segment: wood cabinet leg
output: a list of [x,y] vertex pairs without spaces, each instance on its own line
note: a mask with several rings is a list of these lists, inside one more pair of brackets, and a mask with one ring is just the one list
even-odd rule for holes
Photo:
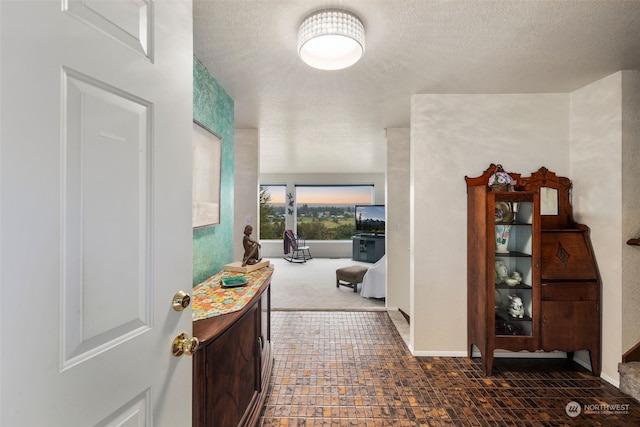
[[589,350],[590,360],[593,375],[599,377],[601,373],[600,354],[599,348]]
[[493,352],[488,352],[483,358],[483,367],[485,376],[491,376],[492,374],[493,361],[494,357]]

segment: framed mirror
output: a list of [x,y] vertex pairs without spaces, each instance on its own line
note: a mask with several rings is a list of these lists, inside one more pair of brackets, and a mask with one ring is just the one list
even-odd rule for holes
[[540,187],[540,215],[558,215],[559,211],[558,206],[558,190],[554,188],[546,187]]
[[193,126],[193,143],[192,198],[192,226],[195,228],[213,225],[220,223],[220,195],[221,173],[221,154],[222,142],[220,137],[199,123],[194,121]]

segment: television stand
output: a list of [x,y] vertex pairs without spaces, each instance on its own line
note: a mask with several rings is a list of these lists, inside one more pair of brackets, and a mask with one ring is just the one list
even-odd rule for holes
[[385,255],[385,235],[365,234],[361,234],[352,237],[352,259],[355,261],[359,261],[372,263],[376,262]]

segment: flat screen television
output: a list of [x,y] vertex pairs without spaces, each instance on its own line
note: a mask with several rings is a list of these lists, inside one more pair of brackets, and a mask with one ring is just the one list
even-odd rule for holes
[[355,226],[357,234],[385,234],[385,205],[355,205]]

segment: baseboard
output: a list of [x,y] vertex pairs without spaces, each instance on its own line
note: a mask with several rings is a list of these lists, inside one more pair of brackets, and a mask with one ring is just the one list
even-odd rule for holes
[[409,325],[410,323],[410,318],[409,314],[408,314],[401,309],[398,309],[398,310],[403,316],[407,322]]
[[467,357],[467,353],[464,351],[415,351],[410,347],[413,356],[420,357]]
[[[619,379],[613,378],[606,374],[602,372],[601,371],[600,377],[617,388],[619,388]],[[577,357],[574,357],[573,361],[587,370],[591,372],[592,368],[589,362]]]
[[[494,358],[541,358],[539,359],[548,358],[567,358],[566,353],[562,352],[512,352],[496,350],[494,354]],[[467,351],[415,351],[411,348],[413,355],[417,357],[468,357]],[[471,357],[481,357],[479,350],[474,350]]]
[[[550,358],[554,359],[558,358],[558,359],[562,358],[566,359],[567,355],[566,352],[512,352],[504,350],[496,350],[494,353],[494,358],[533,358],[546,359]],[[472,353],[472,357],[481,357],[480,350],[474,349]]]
[[[560,352],[537,352],[533,353],[500,351],[496,351],[493,358],[537,358],[541,359],[556,358],[566,358],[566,353]],[[415,351],[412,346],[408,346],[413,356],[418,357],[468,357],[468,353],[465,351]],[[472,353],[472,357],[481,357],[480,352],[476,350]],[[589,369],[588,365],[586,368]]]
[[[524,352],[511,352],[496,350],[493,358],[537,358],[541,359],[556,358],[565,358],[567,357],[565,352],[534,352],[530,353]],[[463,351],[415,351],[411,345],[408,345],[409,350],[413,356],[418,357],[467,357],[467,352]],[[601,372],[601,378],[617,388],[619,388],[619,380],[613,378]],[[591,370],[590,365],[581,359],[574,359],[575,362],[588,370]],[[471,357],[481,357],[479,350],[474,350]]]
[[[496,351],[493,358],[514,358],[547,359],[552,358],[557,359],[562,358],[566,358],[566,353],[560,353],[556,352],[550,353],[532,353],[510,352],[502,352]],[[413,356],[418,357],[468,357],[467,352],[463,351],[415,351],[410,345],[409,348]],[[479,357],[481,356],[479,352],[474,352],[471,357]],[[585,366],[586,369],[591,369],[587,366]]]
[[[615,379],[606,374],[602,373],[601,373],[600,377],[609,383],[617,388],[619,388],[620,384],[619,379]],[[585,368],[589,369],[588,367]]]

